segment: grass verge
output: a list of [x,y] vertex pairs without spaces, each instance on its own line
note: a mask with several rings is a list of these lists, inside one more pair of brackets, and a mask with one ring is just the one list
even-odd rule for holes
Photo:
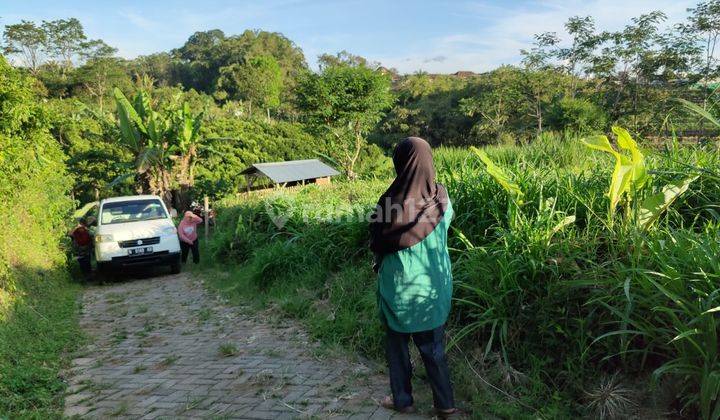
[[17,297],[6,311],[0,315],[0,418],[60,418],[63,410],[63,392],[66,386],[60,373],[69,361],[69,353],[79,345],[78,308],[77,297],[80,289],[78,285],[69,281],[67,272],[63,269],[46,271],[29,268],[12,269],[16,289],[13,294]]

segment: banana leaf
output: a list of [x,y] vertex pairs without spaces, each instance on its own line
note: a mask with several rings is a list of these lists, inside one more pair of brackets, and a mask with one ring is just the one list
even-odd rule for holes
[[524,195],[518,184],[512,181],[509,175],[501,168],[494,163],[484,151],[471,146],[470,148],[473,153],[475,153],[486,166],[486,170],[511,196],[517,203],[518,205],[522,204]]
[[589,148],[609,153],[615,157],[615,164],[609,189],[607,195],[610,201],[609,208],[609,219],[613,220],[616,208],[622,198],[622,195],[630,189],[630,184],[634,173],[632,160],[616,151],[612,146],[606,136],[602,135],[597,135],[581,139],[581,142]]
[[142,147],[142,142],[141,135],[133,123],[127,108],[118,102],[119,127],[122,140],[132,151],[139,151]]
[[[138,130],[144,134],[148,133],[147,132],[143,119],[145,112],[143,111],[141,116],[136,109],[119,89],[115,88],[113,92],[118,108],[124,110],[127,115],[128,119],[134,123]],[[138,101],[138,99],[136,96],[136,106],[138,102],[142,103],[142,101]],[[137,95],[140,96],[141,92]]]
[[644,186],[648,179],[648,175],[645,163],[645,157],[639,149],[636,142],[632,138],[628,131],[621,127],[613,125],[612,130],[616,135],[618,139],[618,144],[622,149],[631,151],[632,167],[632,184],[628,190],[629,193],[633,194]]
[[673,183],[667,185],[659,192],[647,197],[641,204],[638,216],[638,224],[641,228],[646,229],[650,227],[670,206],[674,201],[688,189],[690,184],[699,177],[696,176]]

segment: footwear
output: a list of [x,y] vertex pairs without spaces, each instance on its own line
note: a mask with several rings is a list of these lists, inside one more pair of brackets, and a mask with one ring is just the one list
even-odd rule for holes
[[444,410],[437,409],[435,410],[437,415],[440,419],[457,418],[464,417],[465,413],[461,410],[457,408],[454,408],[450,409],[442,409]]
[[385,408],[396,411],[400,413],[407,414],[415,413],[416,409],[413,405],[405,407],[398,409],[395,407],[393,399],[389,396],[385,396],[381,402],[380,405]]

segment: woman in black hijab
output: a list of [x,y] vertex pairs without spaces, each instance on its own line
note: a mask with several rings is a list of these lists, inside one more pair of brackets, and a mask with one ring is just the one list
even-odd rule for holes
[[454,406],[453,394],[444,347],[444,326],[449,312],[452,292],[452,276],[447,244],[447,235],[453,211],[445,186],[436,183],[431,148],[427,142],[417,137],[409,137],[399,143],[394,152],[393,160],[397,176],[389,188],[380,198],[370,226],[371,248],[375,257],[374,267],[378,275],[378,298],[381,316],[387,331],[386,350],[392,395],[383,401],[383,406],[402,412],[414,412],[411,384],[412,367],[410,361],[408,344],[411,337],[420,352],[431,384],[436,410],[442,418],[458,413]]

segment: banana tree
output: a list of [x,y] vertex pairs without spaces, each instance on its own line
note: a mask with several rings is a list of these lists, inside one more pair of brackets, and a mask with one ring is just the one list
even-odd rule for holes
[[202,124],[203,112],[193,115],[188,103],[184,103],[180,108],[172,112],[172,143],[167,150],[173,154],[171,158],[174,164],[173,173],[178,190],[175,196],[177,208],[186,208],[188,203],[188,191],[194,184],[194,172],[198,157],[198,152],[200,139],[199,132]]
[[610,227],[614,222],[617,207],[624,201],[626,205],[626,220],[633,219],[636,225],[643,229],[648,229],[669,207],[675,200],[687,190],[689,186],[697,177],[692,177],[671,183],[662,188],[657,192],[651,192],[647,194],[644,200],[636,204],[634,218],[631,217],[631,207],[637,200],[650,179],[645,162],[645,157],[627,130],[615,125],[612,129],[617,138],[617,143],[621,150],[629,152],[629,156],[615,150],[606,135],[599,135],[587,137],[580,140],[588,148],[605,152],[610,154],[616,159],[610,181],[610,186],[606,195],[609,199],[608,216]]
[[118,126],[122,143],[134,156],[133,171],[137,193],[159,194],[168,204],[170,200],[171,177],[169,170],[171,161],[168,148],[169,140],[172,135],[172,126],[171,121],[152,109],[150,99],[147,93],[141,90],[135,96],[131,103],[127,98],[117,87],[114,92],[118,113]]

